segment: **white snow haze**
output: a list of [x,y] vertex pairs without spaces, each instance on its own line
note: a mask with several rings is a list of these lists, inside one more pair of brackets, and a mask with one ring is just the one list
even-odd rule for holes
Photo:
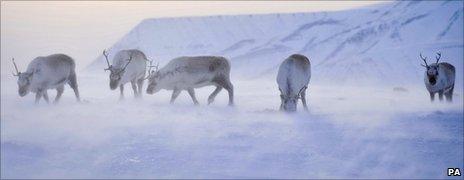
[[[2,26],[1,119],[1,178],[229,178],[233,179],[244,178],[416,178],[420,179],[455,178],[446,174],[448,168],[464,168],[463,60],[464,56],[463,1],[394,1],[347,9],[289,12],[278,11],[249,13],[200,14],[178,17],[145,17],[115,40],[113,45],[106,36],[107,47],[91,50],[84,46],[82,51],[90,54],[93,58],[86,63],[78,60],[77,76],[82,102],[77,103],[71,88],[66,85],[60,104],[34,103],[33,93],[21,98],[18,94],[17,78],[11,75],[11,51],[3,50],[14,37],[4,41],[4,31]],[[215,90],[213,86],[195,89],[200,105],[195,106],[187,92],[182,92],[173,104],[169,103],[172,91],[163,90],[153,95],[145,94],[148,81],[144,83],[143,98],[135,99],[129,83],[125,87],[125,99],[119,102],[119,90],[109,90],[109,73],[103,70],[107,66],[101,51],[107,49],[111,60],[118,50],[135,48],[140,50],[161,67],[175,57],[203,55],[225,56],[231,63],[231,81],[234,86],[235,106],[227,106],[228,96],[227,91],[221,91],[213,104],[207,106],[207,97]],[[309,112],[304,111],[299,101],[297,113],[279,112],[280,99],[276,81],[278,67],[285,58],[296,53],[307,56],[311,63],[311,78],[307,93]],[[419,54],[427,56],[430,63],[435,61],[436,52],[442,52],[441,62],[447,62],[457,67],[453,102],[431,101],[424,84],[424,71]],[[88,39],[81,33],[82,45],[99,39]],[[19,65],[20,70],[25,70],[29,60],[23,60]],[[52,89],[47,92],[54,99],[56,91]],[[80,49],[75,44],[63,48]],[[31,52],[24,52],[23,57],[32,57]]]

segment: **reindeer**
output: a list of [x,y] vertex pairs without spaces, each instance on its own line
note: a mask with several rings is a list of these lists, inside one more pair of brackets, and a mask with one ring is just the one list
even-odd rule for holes
[[310,80],[311,74],[311,66],[310,62],[308,58],[302,55],[298,54],[293,54],[284,61],[282,63],[279,68],[278,74],[276,80],[281,94],[280,97],[281,101],[280,110],[283,111],[292,112],[296,111],[297,107],[297,102],[300,98],[306,111],[308,108],[306,102],[305,92],[308,86]]
[[108,59],[108,54],[104,49],[103,54],[109,67],[103,70],[107,71],[111,71],[109,77],[110,81],[109,85],[111,90],[115,90],[118,86],[120,89],[120,100],[124,99],[124,86],[127,82],[131,82],[132,88],[134,92],[134,97],[137,98],[142,96],[142,89],[145,78],[146,65],[146,61],[149,61],[144,53],[138,50],[134,49],[127,50],[122,50],[116,53],[113,59],[113,63],[111,66]]
[[147,94],[154,94],[162,89],[173,90],[170,102],[173,103],[182,90],[187,90],[195,105],[198,105],[199,103],[195,96],[194,88],[198,88],[211,85],[216,86],[216,88],[208,99],[208,104],[211,104],[214,100],[216,96],[223,88],[227,90],[229,95],[229,105],[233,106],[233,86],[230,80],[230,65],[227,59],[223,57],[211,56],[198,56],[194,57],[179,57],[172,60],[165,66],[158,71],[151,71],[149,77],[149,84],[147,90]]
[[21,97],[23,97],[32,91],[32,92],[36,93],[35,100],[35,104],[39,103],[40,98],[43,97],[48,104],[49,100],[47,92],[48,89],[57,89],[57,94],[54,102],[57,104],[64,90],[64,84],[68,83],[74,91],[77,101],[80,102],[80,98],[79,94],[78,87],[75,70],[75,64],[74,60],[70,57],[66,55],[62,54],[54,54],[48,56],[42,57],[38,57],[32,60],[29,64],[25,72],[20,72],[13,58],[12,61],[17,74],[13,73],[13,75],[18,77],[17,85],[18,83],[18,92]]
[[420,58],[424,61],[425,65],[421,64],[422,66],[426,67],[425,75],[424,79],[425,85],[430,94],[431,101],[434,101],[435,93],[439,93],[439,100],[442,101],[443,99],[443,94],[445,94],[446,100],[451,103],[453,94],[455,78],[455,67],[449,63],[443,62],[438,63],[441,57],[441,53],[438,52],[436,58],[436,62],[430,65],[427,64],[426,57],[423,57],[420,53]]

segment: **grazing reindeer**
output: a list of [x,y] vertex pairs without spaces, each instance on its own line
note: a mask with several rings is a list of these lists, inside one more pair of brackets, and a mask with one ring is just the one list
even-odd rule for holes
[[119,85],[120,91],[120,100],[124,99],[124,86],[127,82],[131,82],[132,88],[134,92],[134,96],[137,98],[142,96],[142,89],[145,78],[146,64],[147,58],[144,53],[138,50],[134,49],[128,50],[122,50],[116,53],[115,57],[113,59],[113,63],[114,64],[110,65],[106,51],[103,51],[103,54],[106,60],[108,66],[105,70],[110,70],[109,80],[110,78],[110,89],[115,90]]
[[277,77],[277,81],[280,93],[281,103],[280,110],[291,112],[296,111],[297,107],[297,101],[301,98],[305,110],[308,110],[306,102],[305,92],[308,86],[310,80],[311,74],[311,67],[310,62],[308,58],[302,55],[298,54],[294,54],[289,57],[280,65]]
[[182,90],[187,90],[195,105],[199,104],[195,96],[194,88],[197,88],[212,85],[216,86],[216,88],[212,94],[208,97],[208,104],[212,103],[217,94],[224,88],[228,91],[229,97],[229,105],[233,105],[233,86],[230,80],[230,65],[227,59],[223,57],[209,56],[198,56],[194,57],[181,57],[173,59],[164,67],[157,71],[152,71],[149,77],[149,84],[147,89],[147,93],[152,94],[157,92],[162,89],[173,90],[171,101],[173,103]]
[[16,64],[12,58],[12,60],[17,74],[12,74],[18,77],[18,92],[21,97],[23,97],[31,91],[36,93],[35,100],[37,104],[42,96],[48,104],[49,100],[47,90],[50,89],[56,89],[57,93],[56,97],[54,101],[56,104],[58,102],[64,90],[64,84],[68,83],[74,91],[78,103],[80,100],[76,76],[75,69],[75,64],[74,60],[70,57],[66,55],[62,54],[55,54],[43,57],[38,57],[31,61],[28,66],[26,72],[20,72],[18,69]]
[[424,79],[425,85],[430,94],[431,101],[434,101],[434,96],[438,91],[440,101],[444,100],[443,99],[443,94],[445,94],[447,101],[451,102],[452,100],[454,86],[455,78],[455,67],[449,63],[443,62],[438,63],[441,57],[441,53],[437,53],[436,59],[436,63],[429,65],[427,64],[426,57],[422,57],[420,53],[420,58],[424,61],[425,65],[421,65],[427,68]]

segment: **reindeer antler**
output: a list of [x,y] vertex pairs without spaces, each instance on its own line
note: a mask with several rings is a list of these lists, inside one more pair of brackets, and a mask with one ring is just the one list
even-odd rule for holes
[[132,53],[131,53],[127,63],[125,65],[121,71],[124,71],[125,70],[132,60]]
[[421,54],[420,52],[420,58],[424,61],[425,65],[421,64],[422,66],[427,67],[428,67],[428,65],[426,61],[426,57],[424,58]]
[[[159,61],[156,66],[153,66],[152,63],[154,62],[147,59],[150,63],[151,64],[147,67],[149,67],[148,72],[148,76],[145,78],[143,79],[148,79],[151,75],[153,73],[157,71],[158,71],[159,63]],[[152,71],[151,68],[154,67],[155,67],[155,70]]]
[[438,57],[437,55],[436,58],[436,63],[438,63],[441,57],[441,53],[439,52],[437,52]]
[[104,51],[103,49],[103,54],[105,57],[108,67],[109,68],[103,69],[106,71],[107,70],[111,70],[111,66],[108,59],[108,54],[105,49]]
[[159,61],[156,66],[151,66],[156,68],[155,69],[154,71],[156,71],[154,72],[158,71],[159,67]]
[[13,73],[13,76],[19,76],[20,73],[14,60],[14,58],[12,58],[12,61],[16,71],[16,74]]

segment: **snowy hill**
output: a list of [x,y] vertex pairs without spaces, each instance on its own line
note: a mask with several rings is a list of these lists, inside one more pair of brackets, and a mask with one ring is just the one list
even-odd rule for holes
[[[401,1],[360,9],[335,12],[222,16],[146,19],[139,24],[118,42],[110,48],[110,53],[114,54],[118,50],[128,48],[137,48],[143,50],[151,58],[164,64],[174,57],[188,55],[222,55],[232,60],[233,70],[235,77],[274,77],[279,63],[285,58],[294,53],[300,53],[309,56],[313,65],[313,81],[332,81],[350,83],[362,81],[366,82],[398,84],[409,83],[412,79],[422,84],[423,69],[420,65],[419,52],[428,55],[432,61],[436,51],[441,51],[443,55],[443,61],[449,61],[457,67],[463,67],[463,32],[463,3],[455,1],[437,2]],[[104,61],[101,56],[90,65],[90,69],[101,68],[105,66]],[[457,82],[462,82],[462,68],[458,68],[458,78]]]

